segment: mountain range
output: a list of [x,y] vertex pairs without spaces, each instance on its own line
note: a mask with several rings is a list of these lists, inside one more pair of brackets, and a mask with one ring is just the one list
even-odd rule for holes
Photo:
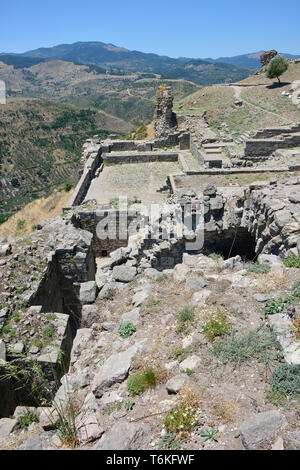
[[[229,57],[209,58],[172,58],[151,53],[144,53],[135,50],[131,51],[125,48],[101,42],[91,41],[87,42],[78,42],[71,44],[61,44],[56,46],[45,48],[40,48],[28,51],[21,54],[0,54],[3,59],[3,55],[7,56],[6,59],[17,64],[23,63],[21,57],[32,58],[31,66],[42,60],[57,59],[84,64],[92,64],[108,68],[115,67],[128,71],[161,73],[174,71],[178,73],[178,70],[196,61],[204,66],[209,63],[218,64],[229,64],[235,67],[246,69],[255,69],[260,68],[260,62],[259,58],[262,51]],[[295,55],[284,53],[279,53],[287,58],[300,58],[300,55]]]

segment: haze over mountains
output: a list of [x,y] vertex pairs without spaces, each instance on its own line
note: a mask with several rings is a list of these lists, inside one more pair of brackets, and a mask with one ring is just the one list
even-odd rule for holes
[[[125,48],[101,42],[93,41],[87,42],[78,42],[71,44],[61,44],[53,47],[43,48],[27,51],[21,54],[5,54],[16,58],[19,57],[29,57],[35,59],[57,59],[85,64],[93,64],[101,66],[121,68],[126,71],[145,72],[152,72],[161,73],[180,68],[196,61],[204,65],[208,63],[221,64],[228,64],[242,68],[255,69],[260,67],[259,57],[262,51],[229,57],[220,57],[215,59],[209,58],[173,58],[150,53],[145,53],[135,50],[131,51]],[[300,55],[294,55],[283,53],[279,53],[289,58],[300,58]],[[37,62],[33,61],[32,65]]]

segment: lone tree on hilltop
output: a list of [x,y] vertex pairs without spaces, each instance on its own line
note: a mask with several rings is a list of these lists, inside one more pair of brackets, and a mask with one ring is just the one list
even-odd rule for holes
[[286,58],[280,55],[274,57],[269,63],[266,69],[266,77],[270,79],[277,78],[279,83],[280,83],[280,75],[281,75],[288,69],[289,65],[289,64]]

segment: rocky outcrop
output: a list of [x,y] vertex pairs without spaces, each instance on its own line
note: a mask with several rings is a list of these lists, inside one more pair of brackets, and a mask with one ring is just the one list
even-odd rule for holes
[[170,87],[163,85],[158,90],[156,96],[155,122],[155,134],[156,138],[167,137],[177,126],[176,116],[173,112],[173,99]]
[[261,67],[263,68],[267,66],[272,59],[273,58],[277,55],[277,51],[275,50],[270,50],[268,51],[264,51],[260,56]]

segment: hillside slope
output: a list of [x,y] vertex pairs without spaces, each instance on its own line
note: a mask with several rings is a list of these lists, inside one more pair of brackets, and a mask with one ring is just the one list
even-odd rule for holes
[[81,106],[93,106],[101,109],[108,113],[136,124],[140,119],[148,120],[153,118],[153,103],[156,91],[161,83],[171,84],[175,98],[180,99],[200,88],[198,85],[181,79],[171,80],[161,80],[159,75],[151,74],[150,75],[133,73],[129,75],[112,75],[103,73],[93,66],[79,65],[69,62],[57,60],[46,61],[27,68],[16,68],[12,65],[8,65],[0,62],[0,79],[5,81],[9,96],[18,97],[30,97],[48,99],[58,102],[64,102],[75,103]]
[[61,104],[43,100],[25,99],[8,99],[7,105],[0,107],[0,216],[7,215],[15,211],[33,199],[48,195],[52,188],[63,184],[67,182],[72,183],[77,179],[79,162],[83,143],[87,137],[97,134],[103,138],[111,132],[123,134],[132,128],[131,126],[120,119],[109,116],[101,111],[87,108],[83,109],[67,104]]
[[[216,132],[220,131],[226,124],[227,130],[235,136],[251,130],[255,130],[264,127],[272,127],[281,126],[300,121],[300,109],[295,106],[287,96],[282,95],[283,90],[288,92],[291,87],[291,82],[300,78],[300,64],[290,64],[288,71],[282,75],[282,87],[272,86],[273,82],[267,79],[264,74],[254,75],[236,84],[236,86],[216,86],[206,87],[199,91],[176,103],[175,108],[179,114],[189,114],[202,115],[203,111],[207,111],[207,118],[210,125]],[[242,107],[234,104],[234,103],[239,100],[243,101]],[[242,85],[253,85],[246,87]]]

